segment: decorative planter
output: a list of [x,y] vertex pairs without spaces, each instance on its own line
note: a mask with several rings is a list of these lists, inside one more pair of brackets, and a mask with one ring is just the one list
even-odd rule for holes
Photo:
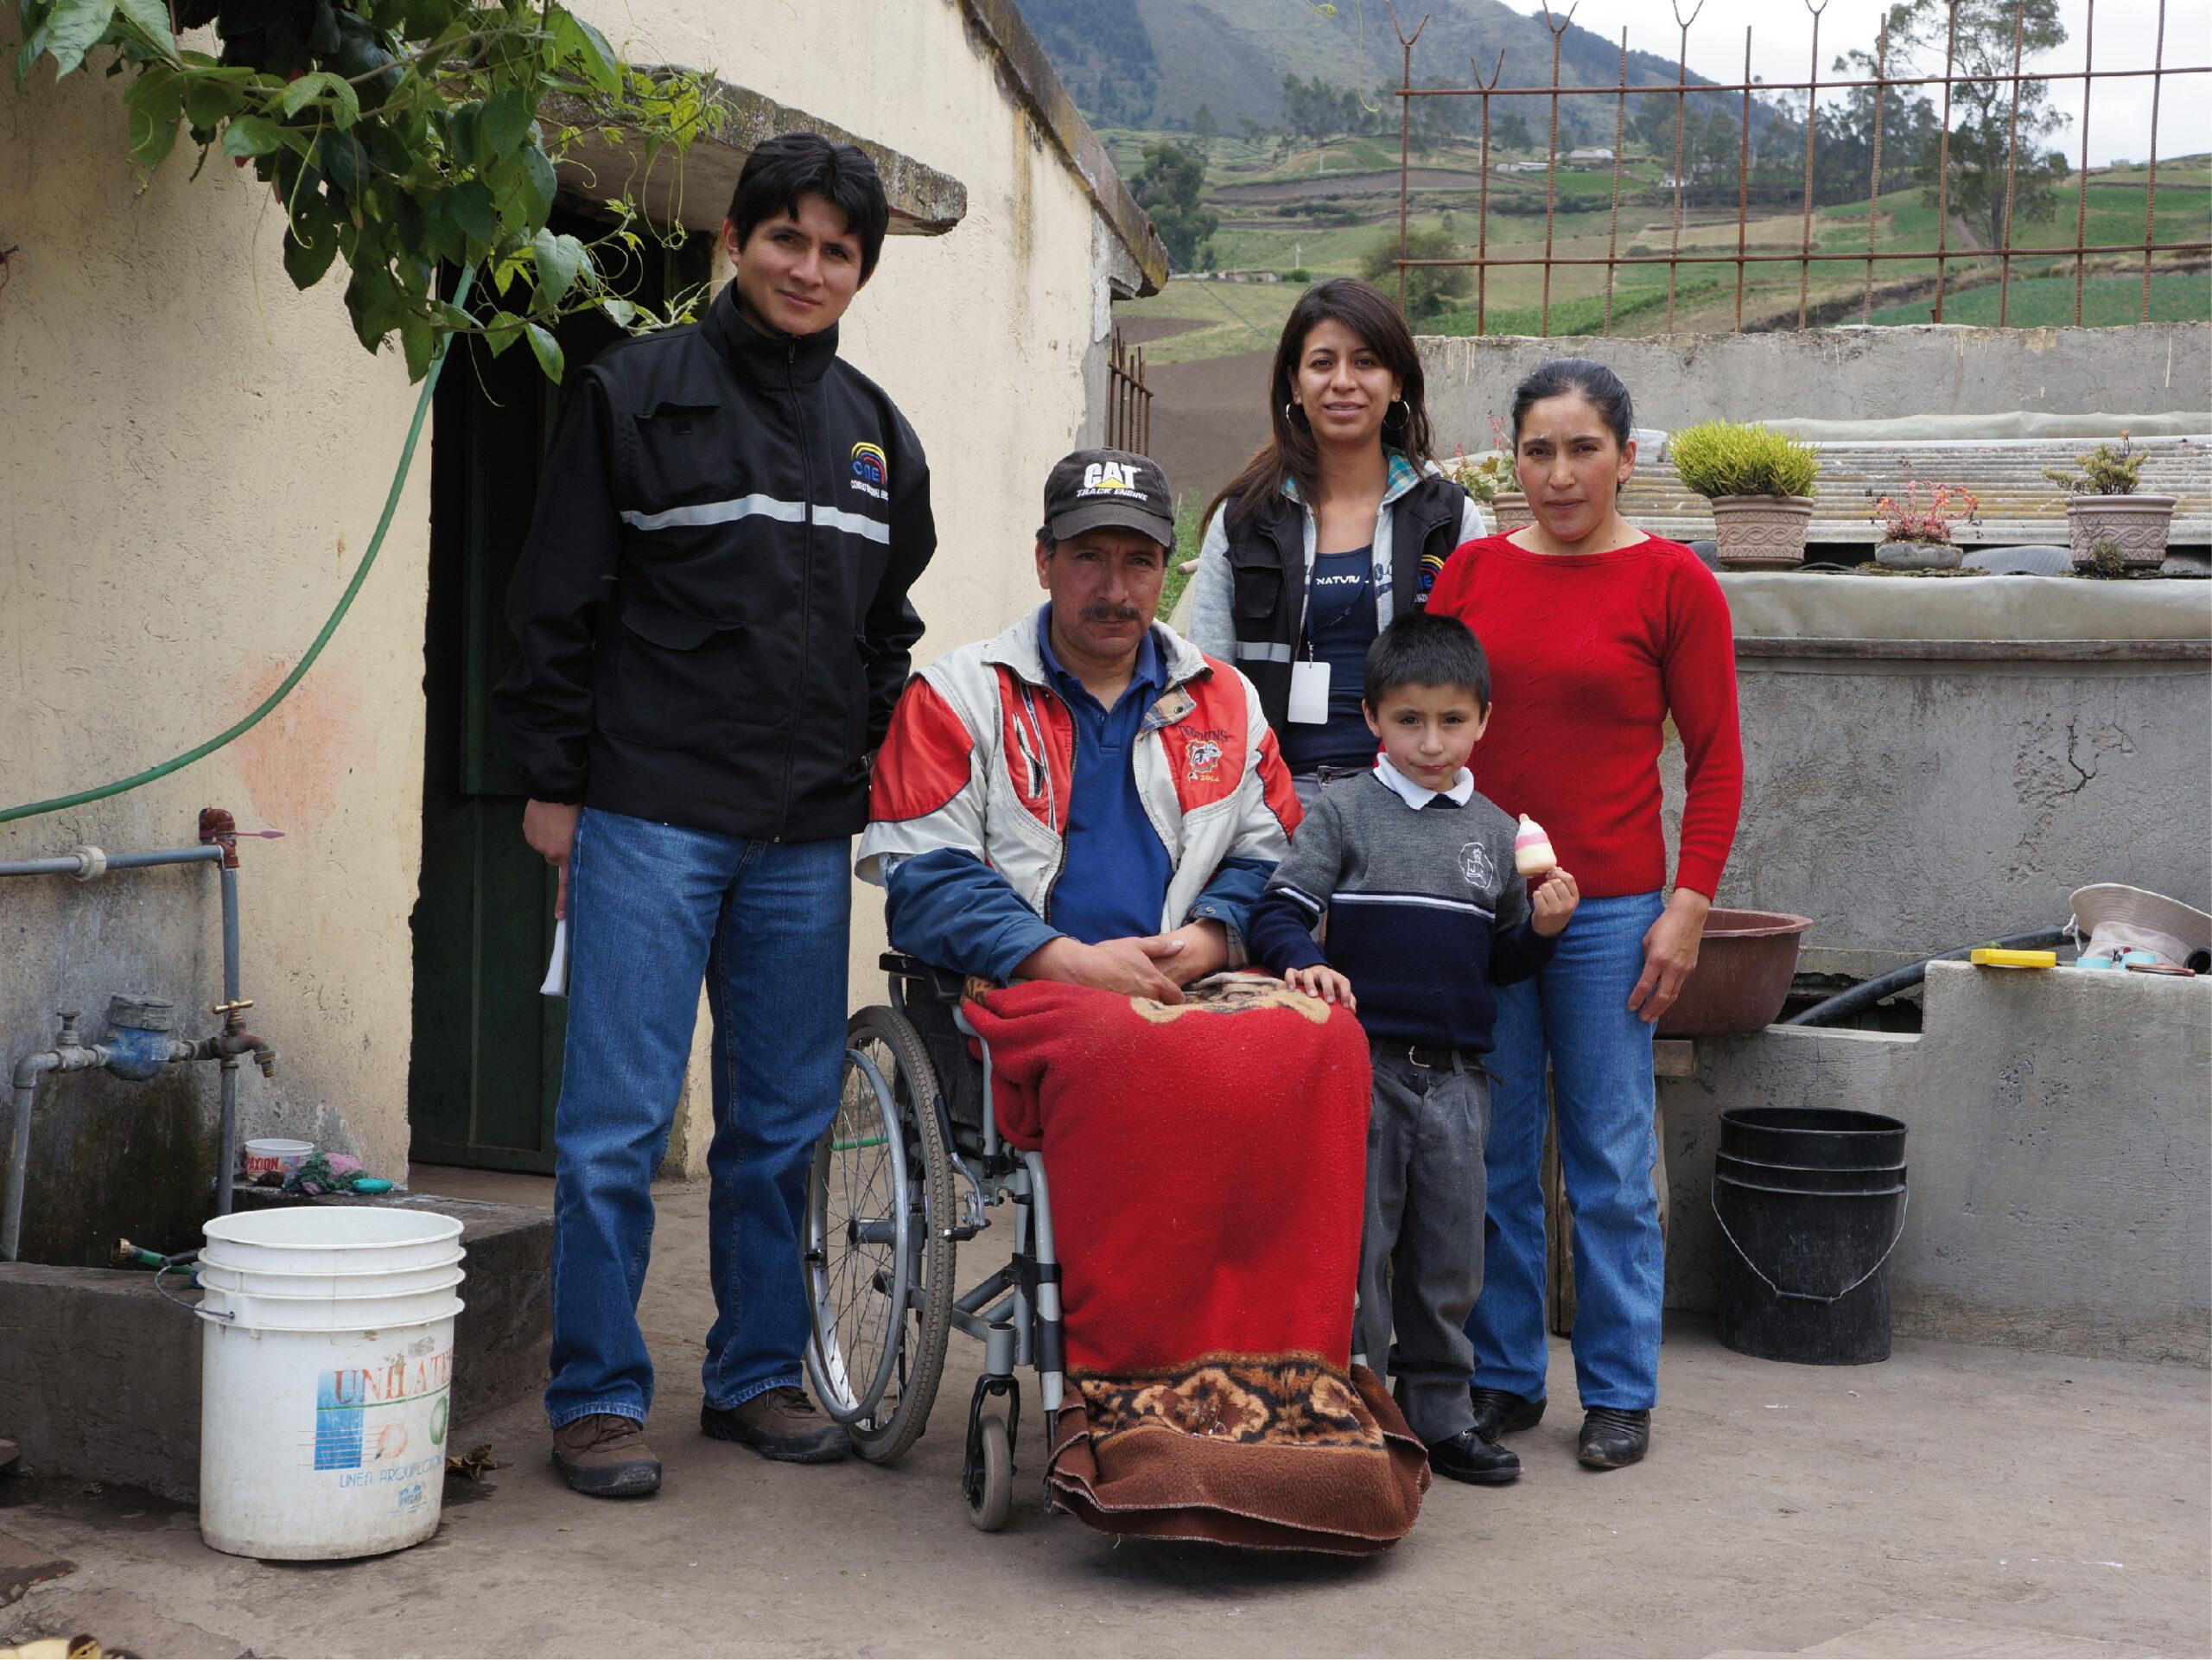
[[1815,499],[1807,497],[1758,495],[1713,497],[1709,503],[1715,521],[1718,556],[1724,568],[1745,570],[1794,569],[1802,563]]
[[2175,496],[2138,493],[2131,495],[2069,495],[2067,499],[2070,557],[2076,569],[2092,564],[2095,543],[2107,538],[2118,546],[2123,566],[2152,570],[2163,563],[2171,519],[2177,499]]
[[1525,493],[1517,491],[1498,493],[1489,505],[1497,532],[1503,534],[1535,522]]
[[1898,570],[1955,569],[1961,565],[1962,550],[1952,544],[1920,541],[1893,541],[1882,543],[1876,550],[1876,562],[1884,568]]

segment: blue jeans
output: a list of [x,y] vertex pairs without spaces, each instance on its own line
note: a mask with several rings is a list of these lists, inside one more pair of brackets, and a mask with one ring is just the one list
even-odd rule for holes
[[1572,1339],[1581,1406],[1643,1410],[1656,1404],[1663,1289],[1663,1250],[1652,1179],[1656,1156],[1652,1027],[1626,1007],[1643,968],[1642,938],[1664,908],[1656,893],[1583,900],[1548,965],[1532,980],[1497,989],[1496,1049],[1487,1060],[1497,1078],[1485,1162],[1488,1181],[1484,1288],[1466,1325],[1476,1354],[1475,1383],[1537,1400],[1546,1396],[1548,1355],[1546,1330],[1547,1239],[1540,1168],[1547,1121],[1546,1059],[1552,1068],[1563,1179],[1571,1212],[1577,1305]]
[[782,843],[742,840],[588,809],[582,815],[569,862],[569,1008],[562,1091],[557,1110],[551,1368],[544,1406],[555,1428],[594,1413],[645,1419],[653,1396],[653,1367],[635,1315],[649,1261],[654,1217],[650,1186],[673,1125],[704,982],[714,1022],[713,1135],[709,1152],[710,1275],[719,1315],[708,1336],[702,1380],[707,1404],[727,1409],[774,1387],[799,1384],[809,1322],[801,1260],[806,1185],[813,1146],[836,1109],[844,1047],[850,881],[848,839]]

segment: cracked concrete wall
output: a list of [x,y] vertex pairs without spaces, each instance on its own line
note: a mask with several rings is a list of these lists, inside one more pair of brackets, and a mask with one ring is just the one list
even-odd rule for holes
[[[1863,975],[1993,936],[2064,922],[2072,890],[2093,881],[2127,881],[2212,909],[2212,584],[1999,577],[1930,580],[1725,576],[1736,624],[1746,774],[1744,816],[1719,902],[1811,916],[1805,965]],[[1672,839],[1684,782],[1679,744],[1670,740],[1662,761]]]
[[1930,967],[1921,1035],[1776,1027],[1751,1038],[1696,1040],[1694,1076],[1659,1083],[1672,1199],[1667,1274],[1669,1307],[1703,1311],[1717,1307],[1723,1240],[1709,1199],[1721,1110],[1762,1104],[1878,1111],[1908,1124],[1909,1208],[1890,1270],[1895,1328],[1904,1333],[2147,1360],[2212,1363],[2212,983],[2077,970],[2007,971],[1939,963]]

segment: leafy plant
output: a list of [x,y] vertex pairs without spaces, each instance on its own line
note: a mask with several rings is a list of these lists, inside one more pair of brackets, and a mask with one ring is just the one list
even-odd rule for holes
[[1670,436],[1667,451],[1684,487],[1707,499],[1739,495],[1802,496],[1808,493],[1822,467],[1816,450],[1762,425],[1710,421],[1683,429]]
[[2077,472],[2059,468],[2044,468],[2044,476],[2071,495],[2130,495],[2139,488],[2139,474],[2147,453],[2133,448],[2125,431],[2120,449],[2114,451],[2108,443],[2100,443],[2093,452],[2077,457]]
[[2131,575],[2123,548],[2117,539],[2108,534],[2097,536],[2091,544],[2089,558],[2076,569],[2079,574],[2086,576],[2106,579],[2119,579]]
[[1495,449],[1471,458],[1461,445],[1455,445],[1452,459],[1439,464],[1443,475],[1459,484],[1471,497],[1486,506],[1494,502],[1499,494],[1519,490],[1520,487],[1510,452]]
[[[622,328],[658,326],[684,308],[656,316],[618,291],[620,270],[645,247],[633,201],[611,196],[613,228],[588,242],[548,229],[560,158],[588,138],[642,135],[645,169],[686,147],[705,116],[704,76],[639,70],[623,63],[598,29],[554,0],[503,0],[480,8],[463,0],[16,0],[22,34],[15,74],[19,89],[41,59],[52,59],[57,79],[79,70],[95,50],[112,48],[108,74],[126,75],[130,155],[147,175],[158,170],[183,135],[200,151],[194,175],[217,152],[270,183],[285,217],[283,263],[297,288],[315,286],[342,257],[350,272],[345,298],[359,340],[373,352],[397,334],[411,380],[423,378],[447,335],[480,334],[495,356],[525,340],[546,375],[558,380],[564,366],[551,327],[563,314],[597,308]],[[472,311],[440,295],[435,276],[441,262],[483,273],[490,290]],[[180,47],[176,31],[213,26],[220,41],[218,54]],[[550,99],[582,117],[573,124],[543,119]]]
[[[1959,522],[1978,523],[1979,499],[1973,493],[1947,486],[1925,487],[1916,480],[1909,483],[1907,498],[1902,502],[1889,495],[1881,498],[1872,518],[1884,525],[1885,541],[1950,544],[1953,525]],[[1924,504],[1920,496],[1924,487],[1931,491]]]

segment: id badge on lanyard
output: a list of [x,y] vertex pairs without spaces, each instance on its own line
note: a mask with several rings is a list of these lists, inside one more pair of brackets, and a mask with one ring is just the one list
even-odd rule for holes
[[1329,716],[1329,696],[1332,665],[1310,659],[1293,662],[1287,717],[1290,722],[1306,724],[1325,724]]

